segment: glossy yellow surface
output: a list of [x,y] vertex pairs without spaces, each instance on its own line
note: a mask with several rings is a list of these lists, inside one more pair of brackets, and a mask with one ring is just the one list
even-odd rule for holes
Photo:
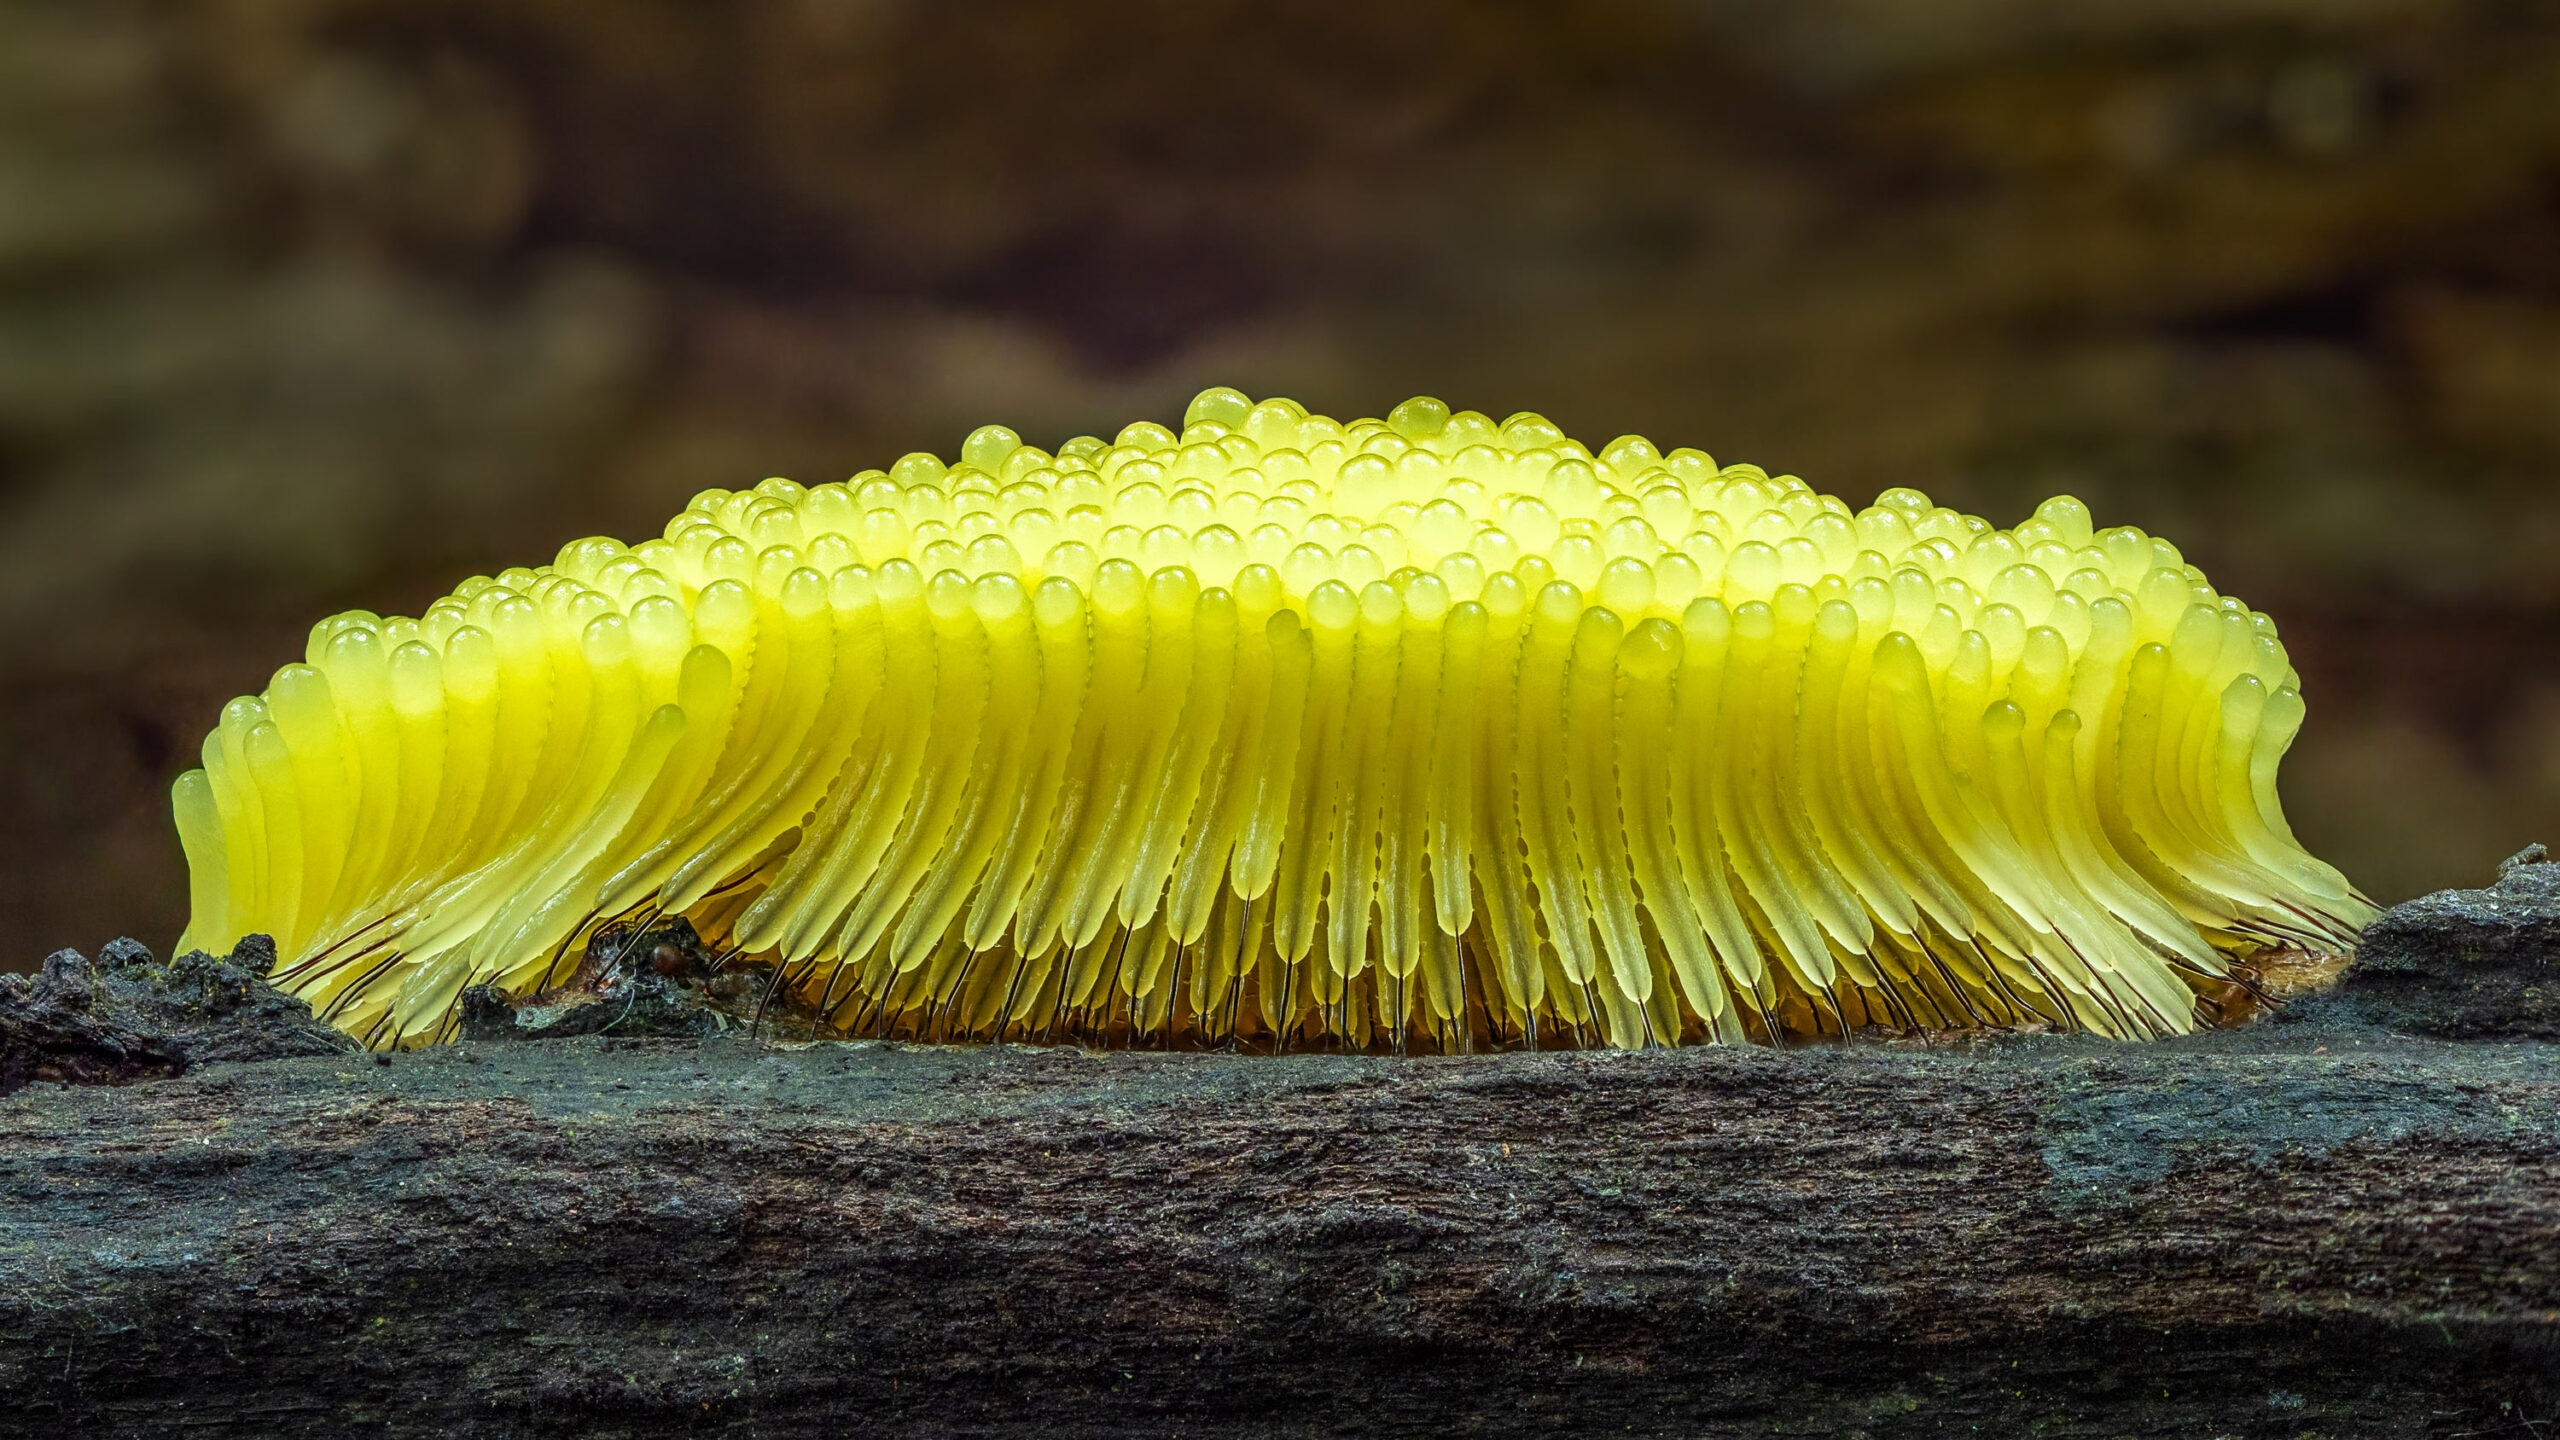
[[550,566],[470,579],[416,620],[334,616],[261,696],[233,701],[174,797],[193,877],[192,947],[272,932],[291,987],[377,1046],[440,1039],[467,983],[531,990],[565,976],[563,954],[605,917],[682,913],[716,944],[782,961],[785,984],[841,1029],[880,1033],[1378,1047],[1726,1041],[1863,1027],[2042,1022],[2133,1038],[2184,1031],[2236,952],[2347,946],[2371,906],[2292,838],[2276,799],[2276,764],[2304,718],[2297,679],[2267,618],[2214,591],[2174,547],[2057,497],[2009,531],[1897,489],[1860,512],[1793,479],[1624,436],[1594,453],[1530,413],[1497,422],[1423,398],[1350,425],[1220,388],[1194,400],[1180,434],[1148,422],[1045,452],[992,425],[969,435],[956,466],[921,453],[839,484],[706,491],[648,542],[577,541]]

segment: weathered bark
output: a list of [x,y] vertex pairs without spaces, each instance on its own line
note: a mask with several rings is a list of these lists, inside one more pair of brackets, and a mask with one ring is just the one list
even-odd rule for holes
[[1946,1048],[1528,1055],[1418,1060],[576,1039],[205,1068],[125,1090],[34,1087],[0,1104],[0,1427],[23,1433],[409,1433],[1438,1434],[2529,1435],[2560,1395],[2560,1045],[2451,1045],[2353,1025],[2335,1007],[2251,1030],[2141,1046],[2024,1036]]
[[117,1085],[175,1076],[197,1064],[339,1054],[356,1048],[351,1038],[315,1018],[306,1004],[265,983],[276,956],[271,941],[263,935],[245,938],[230,956],[192,952],[161,965],[146,947],[128,938],[108,942],[95,963],[72,949],[49,955],[35,978],[0,973],[0,1097],[32,1084]]

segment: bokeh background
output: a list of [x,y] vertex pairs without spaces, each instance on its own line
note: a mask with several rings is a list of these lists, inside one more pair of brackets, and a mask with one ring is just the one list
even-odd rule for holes
[[0,901],[17,967],[57,945],[175,936],[185,899],[164,797],[227,696],[259,688],[321,613],[354,605],[409,614],[464,574],[543,559],[581,533],[650,534],[692,491],[780,474],[830,480],[1000,418],[1042,442],[1178,412],[1207,383],[1289,394],[1347,418],[1422,391],[1495,414],[1534,407],[1592,442],[1629,430],[1798,473],[1858,503],[1900,484],[2011,524],[2056,489],[2173,538],[2222,585],[2279,617],[2312,701],[2285,787],[2305,839],[2385,900],[2484,877],[2497,859],[2560,825],[2560,5],[2529,0],[1395,0],[1391,3],[813,0],[0,0]]

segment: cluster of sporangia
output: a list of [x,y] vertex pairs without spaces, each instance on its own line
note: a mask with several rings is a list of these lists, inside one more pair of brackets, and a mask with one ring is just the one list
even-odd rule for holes
[[2007,531],[1896,489],[1860,512],[1793,479],[1624,436],[1594,454],[1533,413],[1496,421],[1424,398],[1349,424],[1219,388],[1196,399],[1179,434],[1149,422],[1046,452],[993,425],[969,435],[955,467],[920,453],[838,484],[704,491],[652,541],[577,541],[550,566],[469,579],[419,618],[332,617],[261,696],[233,701],[175,798],[194,881],[189,946],[272,932],[284,983],[376,1046],[441,1039],[468,984],[538,990],[596,927],[680,915],[822,1025],[857,1034],[1295,1048],[1724,1042],[1882,1027],[2048,1024],[2131,1038],[2186,1031],[2234,957],[2264,948],[2344,949],[2371,907],[2294,840],[2277,806],[2275,771],[2304,710],[2270,620],[2215,592],[2174,547],[2057,497]]

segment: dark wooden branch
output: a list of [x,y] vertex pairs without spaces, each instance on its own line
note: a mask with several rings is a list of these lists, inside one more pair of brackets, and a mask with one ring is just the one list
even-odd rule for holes
[[2297,1010],[2290,1021],[2152,1046],[2026,1036],[1941,1048],[1532,1055],[1422,1060],[574,1040],[206,1067],[147,1087],[72,1090],[38,1083],[0,1105],[0,1427],[23,1433],[339,1433],[1513,1434],[2115,1435],[2534,1436],[2560,1395],[2560,1046],[2417,1039]]

